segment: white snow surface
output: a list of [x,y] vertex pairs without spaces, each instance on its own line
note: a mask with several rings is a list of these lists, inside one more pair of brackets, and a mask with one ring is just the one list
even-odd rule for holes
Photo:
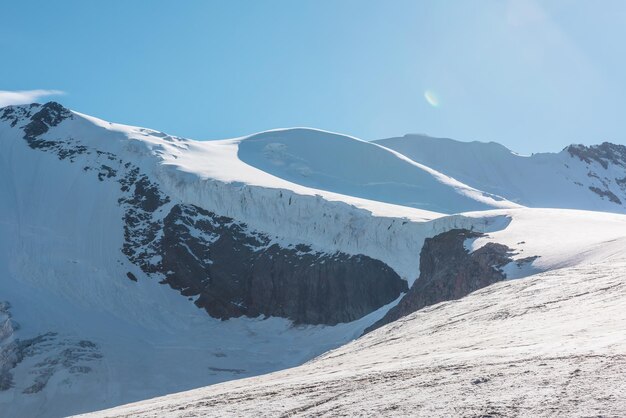
[[[626,213],[626,188],[616,180],[626,178],[626,167],[611,165],[605,168],[595,160],[589,163],[571,155],[566,150],[556,153],[538,153],[528,156],[516,154],[502,145],[494,142],[462,142],[451,139],[412,134],[405,136],[374,141],[375,143],[401,153],[411,159],[446,174],[463,183],[481,190],[498,195],[521,205],[533,207],[566,208]],[[620,204],[611,201],[606,197],[601,197],[590,190],[590,186],[607,191],[622,197]]]
[[518,206],[497,196],[488,194],[465,185],[426,166],[415,162],[398,153],[370,142],[339,134],[307,128],[296,128],[268,131],[237,140],[239,158],[246,163],[263,171],[297,184],[347,195],[445,213],[456,213],[471,210],[481,210],[493,208],[509,208]]
[[[123,211],[116,201],[120,196],[119,183],[98,180],[94,173],[83,171],[84,164],[107,163],[106,156],[77,155],[73,164],[50,153],[29,148],[18,129],[0,121],[0,301],[10,301],[12,318],[21,325],[14,337],[23,340],[48,332],[58,332],[60,340],[87,340],[97,344],[101,358],[90,363],[91,373],[71,375],[67,370],[57,370],[42,392],[30,394],[21,393],[34,378],[33,371],[50,356],[42,350],[15,367],[16,386],[0,393],[0,417],[53,417],[93,410],[291,367],[351,340],[382,316],[394,303],[355,322],[330,327],[318,326],[296,327],[281,318],[214,320],[173,289],[148,278],[119,251],[123,243]],[[285,130],[230,140],[201,142],[175,137],[151,130],[110,123],[75,112],[73,120],[66,120],[43,136],[47,139],[61,139],[110,152],[138,166],[172,198],[172,203],[192,203],[221,215],[232,217],[270,235],[280,244],[305,243],[320,251],[367,255],[385,262],[411,284],[419,274],[419,254],[425,239],[455,227],[487,232],[486,236],[467,244],[474,250],[489,239],[508,245],[517,252],[516,258],[540,256],[522,270],[507,266],[512,278],[563,267],[596,262],[621,249],[626,232],[626,216],[581,211],[520,208],[482,193],[385,149],[350,138],[315,131]],[[384,181],[415,196],[416,185],[424,184],[424,203],[431,192],[438,208],[449,213],[486,208],[507,208],[446,216],[423,208],[407,207],[398,190],[386,196],[384,187],[371,187],[368,170],[387,176]],[[308,142],[319,141],[324,152],[333,150],[324,141],[340,141],[339,157],[326,165],[326,156],[314,155],[315,145]],[[359,175],[334,167],[354,151],[365,164],[346,161]],[[306,163],[310,177],[301,180],[292,159]],[[379,158],[398,170],[387,175],[374,163]],[[267,160],[266,145],[280,143],[269,148],[289,152]],[[125,278],[129,270],[140,279],[136,283]],[[269,169],[280,157],[286,162]],[[301,149],[297,138],[305,139]],[[405,175],[408,186],[400,184]],[[343,194],[353,191],[358,197]]]
[[518,209],[514,210],[465,213],[464,217],[479,219],[505,217],[511,220],[506,226],[490,232],[479,238],[467,241],[466,248],[473,252],[490,241],[506,245],[515,251],[515,255],[511,258],[518,260],[529,257],[540,256],[520,271],[512,265],[506,270],[508,278],[519,278],[530,274],[572,266],[582,263],[597,262],[620,253],[625,248],[626,238],[626,216],[617,214],[560,209]]
[[433,305],[403,318],[296,368],[149,400],[87,415],[97,417],[358,416],[417,416],[440,417],[460,416],[555,417],[622,416],[626,408],[626,380],[622,374],[626,363],[626,261],[623,255],[626,245],[621,241],[621,254],[605,253],[602,262],[581,264],[536,275],[523,279],[501,282],[478,291],[462,299]]

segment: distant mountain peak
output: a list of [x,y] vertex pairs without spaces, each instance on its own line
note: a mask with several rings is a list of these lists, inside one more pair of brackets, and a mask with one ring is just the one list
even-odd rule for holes
[[51,127],[56,126],[64,120],[72,117],[72,112],[57,102],[51,101],[42,105],[38,103],[34,103],[22,105],[12,105],[0,109],[0,120],[9,121],[12,128],[19,124],[27,123],[25,128],[25,133],[30,136],[36,136],[45,132]]
[[375,141],[380,144],[403,154],[411,159],[452,177],[474,188],[499,195],[510,201],[532,207],[554,207],[626,212],[626,190],[626,146],[605,142],[601,144],[588,146],[577,144],[570,145],[558,153],[539,153],[528,156],[517,155],[498,143],[462,142],[451,139],[441,139],[419,136],[406,136]]

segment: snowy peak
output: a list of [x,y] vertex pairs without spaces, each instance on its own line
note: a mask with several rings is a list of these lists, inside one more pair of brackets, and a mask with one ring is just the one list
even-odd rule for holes
[[344,135],[318,130],[302,128],[294,128],[264,132],[244,138],[239,142],[238,157],[244,162],[265,172],[288,181],[308,187],[361,198],[444,213],[457,213],[462,211],[512,207],[517,206],[500,197],[482,192],[452,179],[430,168],[409,159],[401,154],[375,144]]
[[509,200],[525,206],[536,207],[571,208],[626,213],[626,147],[609,143],[593,146],[571,145],[559,153],[540,153],[529,156],[521,156],[496,143],[465,143],[453,140],[411,135],[405,137],[385,139],[376,142],[399,152],[416,161],[429,166],[474,188],[500,195]]
[[50,127],[56,126],[64,120],[72,117],[72,112],[57,102],[49,102],[43,105],[37,103],[33,103],[29,105],[10,106],[0,109],[0,120],[8,121],[14,127],[19,124],[24,126],[25,133],[30,136],[37,136],[47,132]]

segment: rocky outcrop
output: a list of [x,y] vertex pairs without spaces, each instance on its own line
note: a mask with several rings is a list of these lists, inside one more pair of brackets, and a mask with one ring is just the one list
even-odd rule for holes
[[31,121],[31,117],[41,108],[41,105],[37,103],[33,103],[29,105],[19,106],[7,106],[1,109],[0,110],[0,120],[9,122],[11,127],[16,127],[20,123],[26,121],[27,123]]
[[[507,278],[501,268],[512,261],[513,250],[504,245],[491,242],[471,253],[463,246],[466,240],[483,236],[479,233],[462,229],[454,229],[431,238],[426,239],[420,256],[420,275],[409,291],[394,308],[389,311],[383,318],[364,331],[369,332],[425,307],[441,302],[460,298],[472,292]],[[516,261],[520,263],[535,260],[536,256]]]
[[614,144],[607,142],[603,142],[602,144],[593,146],[575,145],[571,145],[566,148],[566,150],[570,155],[590,164],[594,161],[597,162],[606,170],[610,164],[622,166],[626,166],[626,146],[622,145]]
[[260,315],[285,317],[299,323],[332,325],[357,319],[392,301],[408,289],[406,282],[384,263],[362,255],[354,256],[341,253],[330,254],[313,251],[309,246],[301,245],[284,247],[272,242],[268,236],[248,229],[246,225],[229,218],[218,216],[193,205],[175,205],[165,219],[161,248],[162,262],[160,267],[166,277],[165,282],[187,296],[197,296],[195,303],[213,316],[222,319],[245,315],[255,317]]
[[618,204],[622,204],[621,200],[612,192],[608,189],[604,190],[594,186],[589,186],[589,189],[596,194],[601,197],[605,197],[609,199],[612,202]]
[[60,160],[68,159],[74,163],[75,156],[88,153],[89,149],[79,141],[73,138],[57,139],[42,138],[42,135],[48,132],[52,128],[57,126],[67,119],[73,119],[73,113],[58,103],[54,102],[49,102],[43,105],[35,103],[27,106],[10,106],[3,109],[0,115],[0,120],[10,121],[12,128],[19,124],[24,124],[21,127],[24,133],[23,138],[32,149],[37,149],[51,152],[57,156]]
[[30,121],[24,128],[25,137],[34,142],[40,141],[39,136],[47,132],[52,127],[58,126],[63,120],[73,117],[71,112],[58,103],[54,102],[48,102],[42,106],[35,114],[30,117]]
[[[146,175],[141,173],[139,168],[127,163],[124,166],[124,175],[119,178],[120,189],[124,196],[117,201],[124,209],[124,242],[122,251],[131,262],[139,267],[147,274],[157,273],[162,270],[158,261],[160,257],[160,232],[163,226],[162,215],[156,214],[157,210],[170,202],[170,198],[159,190],[156,184],[150,181]],[[110,177],[116,178],[117,172]]]
[[63,338],[54,332],[50,332],[39,334],[30,338],[18,338],[15,334],[19,327],[12,317],[9,302],[0,302],[0,365],[0,392],[9,390],[14,387],[14,370],[27,359],[37,359],[35,363],[30,365],[27,375],[31,380],[22,392],[26,394],[34,394],[45,388],[51,378],[57,373],[84,374],[91,372],[93,364],[103,358],[98,347],[94,342],[86,340],[78,340],[71,338]]
[[570,145],[565,149],[570,155],[588,164],[597,163],[606,171],[601,175],[591,170],[588,171],[587,176],[594,181],[595,185],[589,185],[588,189],[600,197],[618,205],[623,205],[623,199],[617,194],[626,192],[626,177],[615,177],[615,173],[623,172],[626,167],[626,146],[605,142],[601,144],[593,146],[575,145]]

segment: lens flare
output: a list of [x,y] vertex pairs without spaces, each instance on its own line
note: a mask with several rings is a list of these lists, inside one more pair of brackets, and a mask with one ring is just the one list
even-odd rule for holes
[[433,91],[427,90],[424,93],[424,97],[427,102],[433,107],[439,107],[440,103],[439,99]]

